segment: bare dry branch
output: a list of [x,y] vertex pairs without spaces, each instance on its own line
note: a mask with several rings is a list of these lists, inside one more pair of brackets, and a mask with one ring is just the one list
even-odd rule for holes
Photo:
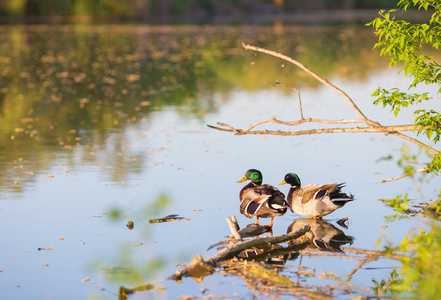
[[237,221],[236,223],[229,217],[226,218],[226,219],[230,229],[232,235],[233,235],[236,240],[241,241],[242,239],[242,238],[237,229],[238,227]]
[[[335,133],[353,132],[354,133],[370,132],[385,133],[392,133],[396,131],[406,131],[413,130],[413,125],[382,126],[374,127],[359,127],[337,128],[330,128],[316,129],[296,131],[280,131],[262,130],[250,131],[250,129],[260,124],[270,122],[277,123],[281,124],[282,123],[274,119],[270,119],[257,122],[246,129],[245,130],[232,128],[229,124],[228,127],[229,129],[208,125],[210,127],[216,129],[225,131],[234,132],[239,135],[248,134],[258,134],[290,136],[307,135],[312,134]],[[296,121],[298,125],[299,124],[309,122],[308,119]],[[342,121],[341,124],[346,124],[348,121]],[[220,125],[224,126],[227,124],[217,123]],[[335,121],[336,124],[338,121]]]
[[[270,135],[293,136],[329,133],[345,133],[349,132],[356,133],[384,133],[394,135],[411,142],[423,148],[432,153],[437,154],[439,151],[411,137],[398,131],[413,131],[415,124],[407,125],[384,126],[377,122],[368,119],[349,96],[343,91],[331,83],[325,78],[320,76],[298,61],[280,53],[243,43],[241,44],[245,50],[251,50],[267,54],[294,64],[323,84],[331,88],[344,97],[361,119],[355,120],[333,120],[315,119],[311,118],[305,119],[303,115],[302,103],[299,90],[276,81],[274,85],[278,84],[297,92],[299,97],[300,120],[288,122],[279,120],[275,118],[269,119],[261,120],[250,125],[244,129],[237,129],[228,124],[217,122],[219,126],[206,125],[212,128],[222,131],[233,132],[237,135],[251,134]],[[284,125],[293,126],[305,123],[313,123],[311,122],[330,124],[348,124],[363,123],[369,127],[327,128],[294,131],[252,130],[252,129],[262,124],[269,123],[274,123]],[[427,167],[412,172],[408,174],[380,181],[381,182],[386,182],[399,179],[419,172],[426,171]]]
[[404,134],[397,132],[393,132],[389,133],[392,134],[402,138],[411,142],[418,145],[419,146],[435,154],[437,154],[439,151],[419,141]]
[[243,43],[241,44],[245,50],[253,50],[259,52],[268,54],[279,58],[287,61],[299,67],[312,76],[320,82],[331,88],[336,91],[340,94],[345,98],[360,117],[370,126],[376,126],[379,125],[375,122],[373,122],[367,118],[355,104],[351,98],[343,91],[334,85],[329,82],[326,78],[320,76],[311,70],[301,63],[285,55],[273,51],[258,47]]
[[[235,129],[231,131],[233,131],[237,134],[242,135],[242,134],[246,134],[253,128],[259,125],[266,123],[275,123],[284,125],[293,126],[305,123],[314,123],[337,124],[341,124],[362,123],[366,123],[362,120],[336,120],[316,119],[310,118],[306,119],[302,119],[295,121],[282,121],[275,118],[271,118],[273,119],[267,119],[256,122],[250,125],[250,126],[243,130],[239,129]],[[218,123],[219,125],[226,126],[226,124],[222,123]],[[232,127],[228,125],[228,128],[232,129]],[[215,128],[215,127],[208,125],[210,127]]]
[[235,132],[235,134],[239,134],[239,133],[236,129],[229,125],[224,123],[218,122],[216,123],[222,126],[228,127],[231,131]]
[[388,179],[378,181],[380,182],[378,183],[383,183],[392,181],[396,180],[412,175],[416,173],[423,172],[429,169],[427,168],[420,168],[422,169],[417,169],[411,172],[407,173],[403,175]]

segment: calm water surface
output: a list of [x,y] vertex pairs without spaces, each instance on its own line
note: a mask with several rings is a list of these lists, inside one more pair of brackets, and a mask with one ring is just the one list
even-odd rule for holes
[[[260,293],[249,289],[242,279],[215,274],[198,283],[187,278],[181,284],[165,279],[179,269],[176,264],[189,263],[198,253],[205,258],[217,253],[206,249],[230,233],[225,218],[234,214],[243,228],[252,221],[239,214],[238,194],[243,184],[236,183],[250,167],[261,169],[266,183],[277,184],[287,172],[295,171],[305,183],[347,182],[345,190],[355,195],[357,200],[325,218],[331,225],[344,216],[349,218],[348,229],[339,228],[356,239],[351,247],[358,249],[378,249],[376,242],[381,237],[396,243],[420,223],[414,219],[385,223],[384,217],[394,212],[379,201],[406,193],[417,201],[431,199],[436,193],[437,182],[406,179],[379,185],[379,180],[400,175],[403,171],[396,163],[404,142],[395,137],[376,134],[342,134],[290,137],[268,136],[236,136],[206,127],[220,121],[242,129],[259,120],[274,117],[284,120],[299,119],[297,95],[281,87],[270,87],[277,80],[301,90],[305,117],[336,119],[357,117],[348,104],[335,92],[318,84],[294,67],[270,57],[242,50],[240,44],[244,42],[276,50],[298,59],[348,93],[368,117],[383,124],[395,124],[413,122],[412,112],[405,112],[397,119],[381,108],[372,106],[371,92],[379,86],[407,88],[409,81],[392,69],[372,49],[375,39],[369,29],[360,26],[328,27],[210,27],[165,27],[80,25],[76,26],[0,26],[0,187],[1,256],[0,263],[0,299],[91,299],[116,299],[119,286],[155,285],[154,290],[135,294],[135,299],[176,299],[183,295],[234,296],[241,300]],[[364,265],[350,280],[356,295],[368,295],[373,279],[386,278],[397,262],[381,259]],[[332,272],[344,280],[359,261],[330,256],[303,256],[300,264],[316,273]],[[284,234],[298,216],[289,213],[275,220],[274,234]],[[150,225],[148,220],[178,213],[188,220]],[[300,278],[304,284],[337,284],[331,280]],[[298,258],[285,262],[295,272],[300,262]],[[130,219],[135,223],[132,231],[125,226]],[[292,280],[298,281],[293,272],[285,272]],[[261,128],[287,129],[269,125]],[[416,147],[410,146],[411,152],[419,152]],[[381,160],[391,154],[392,160]],[[287,186],[280,189],[287,194]]]

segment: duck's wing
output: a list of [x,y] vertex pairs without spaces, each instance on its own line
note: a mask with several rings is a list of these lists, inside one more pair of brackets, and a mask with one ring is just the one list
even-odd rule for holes
[[328,185],[316,184],[310,184],[312,185],[307,185],[301,188],[301,189],[298,195],[302,197],[302,203],[304,204],[314,199],[319,200],[325,196],[327,194],[328,190]]
[[252,201],[257,202],[262,202],[263,200],[272,199],[285,199],[285,195],[272,185],[264,184],[265,185],[261,185],[245,190],[243,194],[243,200],[251,199]]
[[346,202],[354,200],[353,195],[348,195],[345,193],[341,192],[341,188],[344,187],[344,183],[334,183],[330,184],[314,184],[305,186],[301,189],[303,198],[302,201],[304,203],[314,199],[318,201],[322,200],[327,196],[329,196],[330,200],[337,205],[344,205]]
[[240,213],[244,214],[246,217],[251,218],[261,209],[267,200],[268,198],[266,195],[265,197],[261,197],[254,199],[249,198],[245,198],[241,203],[240,208]]
[[240,212],[250,218],[254,215],[260,215],[265,214],[279,210],[286,210],[287,206],[285,199],[285,195],[273,186],[266,184],[247,190],[243,195],[243,200],[240,207]]

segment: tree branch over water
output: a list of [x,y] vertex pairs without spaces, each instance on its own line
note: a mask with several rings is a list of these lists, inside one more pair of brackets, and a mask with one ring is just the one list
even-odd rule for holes
[[[251,45],[242,43],[244,49],[267,54],[281,59],[296,65],[321,83],[329,87],[339,93],[350,105],[360,118],[352,120],[331,120],[311,118],[304,118],[303,114],[302,103],[299,90],[276,81],[274,85],[279,84],[286,88],[292,89],[298,93],[300,116],[300,120],[290,121],[284,121],[274,118],[261,120],[254,123],[243,129],[238,128],[221,122],[217,122],[218,126],[206,125],[209,127],[221,131],[232,132],[237,135],[253,134],[268,135],[294,136],[315,134],[334,133],[345,133],[349,132],[356,133],[382,133],[394,135],[411,142],[421,147],[434,154],[438,154],[439,151],[407,135],[400,132],[405,131],[414,131],[416,125],[412,124],[404,125],[384,126],[377,122],[369,119],[365,115],[358,107],[352,99],[342,90],[331,83],[325,78],[314,72],[298,61],[280,53]],[[312,123],[335,124],[343,125],[348,124],[362,124],[367,125],[362,127],[356,126],[348,127],[316,128],[308,130],[289,131],[273,130],[256,130],[253,128],[268,123],[272,123],[289,126],[294,126],[306,123]],[[406,175],[386,180],[380,182],[385,182],[405,177],[418,172],[422,172],[428,169],[424,168]]]

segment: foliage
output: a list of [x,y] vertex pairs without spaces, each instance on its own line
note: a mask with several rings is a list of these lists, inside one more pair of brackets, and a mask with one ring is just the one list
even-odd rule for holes
[[[381,49],[380,55],[390,55],[390,66],[400,65],[406,76],[413,77],[413,82],[409,85],[409,90],[421,85],[437,85],[439,94],[441,90],[441,65],[437,63],[433,56],[429,55],[430,51],[438,50],[441,44],[441,25],[440,21],[441,11],[441,0],[400,0],[397,5],[398,9],[394,9],[387,12],[380,11],[380,16],[367,25],[375,28],[378,39],[375,47]],[[432,221],[416,232],[409,233],[397,247],[386,247],[388,252],[404,254],[401,258],[402,266],[399,277],[397,273],[391,273],[389,280],[375,281],[373,289],[379,297],[383,292],[390,293],[391,298],[430,299],[438,299],[441,292],[439,281],[441,277],[441,228],[438,222]],[[437,101],[427,93],[417,93],[403,92],[395,88],[385,89],[380,87],[371,95],[378,98],[374,103],[390,107],[396,117],[402,109],[428,101]],[[441,117],[438,111],[431,109],[415,109],[414,132],[424,135],[435,144],[439,141],[441,134]],[[402,19],[398,20],[392,15],[398,11],[405,13],[409,8],[416,8],[420,10],[430,11],[430,17],[426,23],[414,24]],[[395,216],[386,217],[392,220],[406,216],[412,211],[409,207],[409,201],[406,195],[383,201],[396,210]],[[441,169],[441,157],[439,151],[432,156],[432,161],[427,164],[428,172],[438,173]],[[407,171],[411,171],[411,167],[403,165],[404,161],[415,160],[415,156],[405,154],[399,164]],[[428,210],[422,209],[423,214]],[[438,205],[439,199],[434,203]],[[439,210],[436,205],[434,210]]]
[[387,221],[391,222],[404,217],[408,217],[406,215],[409,211],[409,201],[408,196],[406,193],[404,196],[400,195],[395,198],[382,200],[382,202],[386,204],[388,206],[395,209],[395,215],[386,217],[386,221]]
[[401,283],[402,283],[402,279],[399,278],[399,275],[395,268],[394,268],[392,272],[390,273],[390,277],[386,280],[382,279],[380,282],[374,279],[371,281],[375,284],[372,288],[372,290],[376,293],[378,299],[380,297],[384,294],[382,293],[388,292],[392,296],[397,295],[396,291],[395,290],[397,286]]
[[406,256],[401,259],[403,265],[401,269],[401,275],[403,278],[402,284],[392,287],[397,291],[411,291],[413,298],[426,299],[439,299],[440,290],[439,281],[441,277],[441,247],[441,229],[438,223],[432,222],[427,230],[421,229],[417,232],[409,235],[403,240],[399,246],[400,252],[412,253],[411,257]]
[[[386,246],[385,251],[391,254],[399,254],[402,265],[399,274],[395,269],[390,275],[390,279],[378,281],[373,279],[374,285],[372,288],[379,297],[383,294],[390,296],[393,299],[438,299],[441,292],[439,281],[441,277],[441,239],[441,227],[439,223],[435,221],[431,221],[427,223],[424,223],[422,228],[415,232],[409,232],[406,238],[404,238],[398,246]],[[407,218],[408,214],[415,211],[409,208],[409,200],[406,193],[406,195],[383,201],[388,205],[397,211],[395,215],[386,217],[386,220],[395,220],[401,218]]]
[[[394,9],[387,12],[380,10],[380,16],[367,25],[375,28],[378,41],[374,47],[381,49],[380,55],[390,55],[390,65],[395,66],[399,63],[403,64],[401,68],[405,75],[413,77],[413,81],[410,85],[409,89],[422,84],[441,84],[441,65],[435,61],[434,57],[427,54],[431,51],[438,50],[441,44],[441,25],[440,21],[441,11],[441,0],[399,0],[398,9]],[[388,90],[379,87],[371,96],[377,97],[375,104],[383,104],[384,107],[390,106],[396,117],[402,108],[421,103],[423,101],[434,100],[425,93],[410,93],[402,92],[395,88]],[[415,116],[415,131],[418,135],[423,134],[435,143],[439,141],[441,133],[440,113],[432,109],[428,111],[424,109],[419,109],[414,112]],[[404,13],[412,7],[432,12],[431,16],[427,23],[413,24],[402,19],[396,20],[392,13],[400,10]],[[441,158],[439,152],[433,156],[432,161],[428,164],[429,172],[437,172],[441,170]],[[437,92],[441,92],[441,85]]]

